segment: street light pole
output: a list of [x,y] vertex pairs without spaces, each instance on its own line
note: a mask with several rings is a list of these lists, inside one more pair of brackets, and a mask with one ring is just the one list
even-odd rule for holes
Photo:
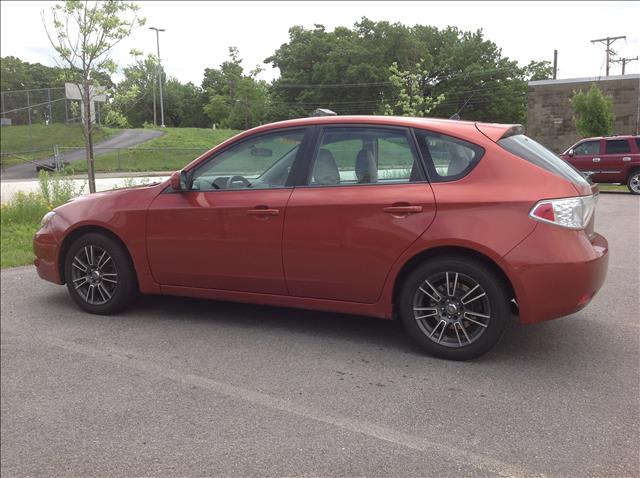
[[157,45],[158,67],[158,77],[160,100],[161,124],[162,129],[165,127],[163,105],[163,96],[161,66],[160,54],[159,41],[159,32],[163,32],[166,30],[154,27],[148,28],[156,31]]

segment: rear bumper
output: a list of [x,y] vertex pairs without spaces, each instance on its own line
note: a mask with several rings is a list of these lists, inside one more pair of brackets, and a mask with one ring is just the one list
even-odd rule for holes
[[544,321],[572,314],[582,309],[590,302],[605,281],[608,265],[608,244],[605,238],[597,233],[590,237],[583,231],[573,231],[541,223],[536,228],[532,234],[508,254],[505,258],[513,269],[513,283],[519,308],[521,323],[526,324]]
[[38,275],[43,279],[58,284],[62,284],[58,263],[59,251],[59,244],[52,232],[46,227],[37,232],[34,237],[33,244],[33,248],[36,258],[34,262]]

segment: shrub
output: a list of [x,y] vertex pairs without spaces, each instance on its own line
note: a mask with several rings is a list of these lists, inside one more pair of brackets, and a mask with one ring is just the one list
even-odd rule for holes
[[76,186],[73,180],[68,179],[57,173],[51,174],[45,171],[40,171],[38,178],[40,190],[39,193],[47,205],[52,209],[67,202],[74,197],[81,195],[84,191],[86,183],[79,187]]
[[612,97],[605,95],[593,82],[587,94],[581,91],[575,92],[569,101],[574,110],[574,120],[577,132],[583,137],[604,136],[612,135],[613,130],[614,118],[612,102]]
[[2,224],[33,223],[39,223],[43,215],[48,211],[58,206],[67,202],[74,197],[81,195],[84,191],[85,185],[77,187],[73,181],[64,177],[59,174],[51,174],[44,171],[39,172],[39,191],[27,193],[20,191],[16,193],[8,204],[2,206],[0,215]]

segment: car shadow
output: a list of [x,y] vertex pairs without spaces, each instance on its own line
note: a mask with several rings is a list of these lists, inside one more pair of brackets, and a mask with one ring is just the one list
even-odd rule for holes
[[[141,296],[133,307],[120,314],[100,319],[123,323],[163,321],[208,324],[227,329],[260,329],[267,333],[282,333],[283,341],[298,334],[330,341],[343,341],[355,347],[362,346],[390,351],[395,350],[403,354],[433,361],[440,361],[425,352],[408,337],[399,321],[362,316],[308,310],[180,297],[161,296]],[[490,352],[469,362],[478,365],[496,364],[518,367],[546,368],[562,362],[564,370],[575,367],[581,369],[599,361],[608,353],[607,344],[602,342],[601,325],[592,320],[584,321],[576,314],[571,317],[525,326],[518,323],[515,315],[499,342]],[[76,307],[65,291],[42,297],[48,307],[72,308]]]
[[[424,352],[406,333],[398,320],[387,320],[371,317],[298,309],[177,297],[155,296],[141,296],[132,316],[141,316],[155,319],[162,318],[170,320],[209,323],[214,322],[217,326],[252,329],[259,328],[269,332],[288,334],[301,334],[329,340],[342,340],[355,345],[367,345],[385,349],[394,349],[407,354],[435,359]],[[601,344],[601,326],[592,322],[582,321],[576,316],[525,326],[517,322],[518,318],[514,316],[499,343],[488,353],[475,359],[473,363],[511,363],[526,362],[530,364],[551,363],[560,360],[566,363],[578,357],[581,361],[580,368],[587,362],[594,360],[593,353]],[[576,327],[580,328],[580,333],[576,334]]]

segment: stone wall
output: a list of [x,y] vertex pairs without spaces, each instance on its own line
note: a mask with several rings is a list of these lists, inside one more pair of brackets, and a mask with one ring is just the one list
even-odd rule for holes
[[580,138],[575,129],[573,118],[573,112],[569,100],[574,91],[587,91],[592,83],[596,83],[603,92],[613,97],[613,110],[615,115],[614,134],[638,134],[640,126],[640,75],[632,75],[574,79],[533,81],[528,83],[528,114],[527,135],[538,141],[557,153],[562,152],[575,143]]

